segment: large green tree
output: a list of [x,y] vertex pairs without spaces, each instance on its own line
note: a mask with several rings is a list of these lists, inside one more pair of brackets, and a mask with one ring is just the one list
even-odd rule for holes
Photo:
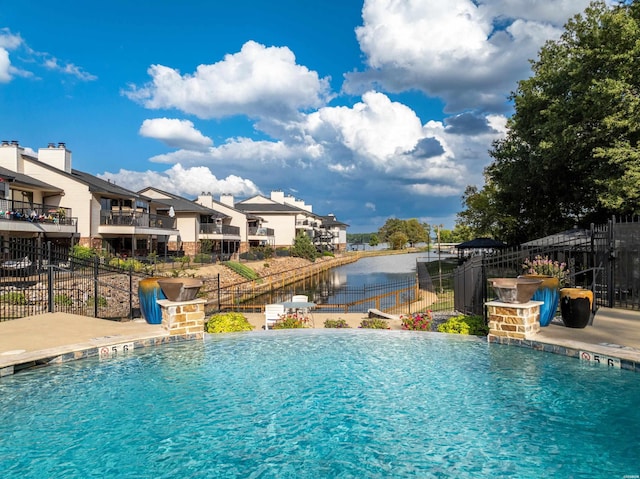
[[467,189],[463,201],[467,209],[457,217],[460,222],[489,235],[513,243],[543,236],[579,225],[605,221],[611,214],[640,213],[640,151],[637,146],[640,135],[640,3],[634,0],[611,7],[599,1],[591,4],[583,14],[575,16],[565,26],[565,32],[559,40],[547,42],[532,65],[533,76],[521,81],[512,96],[515,112],[508,122],[508,132],[505,138],[495,143],[490,151],[493,161],[486,169],[486,184],[482,191]]
[[[413,246],[417,243],[425,242],[429,242],[429,233],[430,229],[429,225],[425,223],[421,223],[416,219],[403,220],[396,218],[389,218],[378,232],[379,241],[391,244],[398,243],[399,239],[406,238],[404,242]],[[396,234],[401,232],[403,237]]]

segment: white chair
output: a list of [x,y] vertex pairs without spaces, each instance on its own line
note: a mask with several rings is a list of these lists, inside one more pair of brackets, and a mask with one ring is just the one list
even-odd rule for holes
[[266,304],[265,307],[265,330],[269,330],[269,326],[273,326],[280,317],[284,315],[285,311],[284,305],[280,304]]
[[[297,302],[300,303],[305,303],[309,302],[308,297],[307,295],[293,295],[291,301],[295,303]],[[309,314],[311,317],[311,320],[315,327],[313,316],[313,315],[310,315],[310,310],[308,307],[301,307],[296,309],[296,311],[300,313],[304,316],[308,318]]]

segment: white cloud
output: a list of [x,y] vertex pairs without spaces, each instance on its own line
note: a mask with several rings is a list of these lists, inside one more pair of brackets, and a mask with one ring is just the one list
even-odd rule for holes
[[48,58],[44,61],[44,65],[47,69],[73,76],[80,80],[85,81],[92,81],[97,80],[97,76],[94,75],[85,71],[80,67],[77,66],[72,63],[67,63],[63,65],[60,65],[57,58],[49,56],[45,54]]
[[141,136],[157,139],[171,147],[195,150],[204,150],[213,145],[213,141],[196,129],[191,121],[165,118],[145,119],[140,128],[139,132]]
[[505,111],[507,94],[515,88],[517,80],[527,77],[530,73],[529,59],[535,58],[539,49],[545,41],[559,37],[562,26],[570,16],[582,11],[588,4],[588,0],[555,0],[535,1],[532,6],[530,0],[504,0],[496,2],[474,2],[470,0],[449,0],[445,2],[417,0],[396,1],[392,0],[365,0],[363,11],[364,24],[355,30],[369,67],[366,71],[347,74],[344,89],[348,92],[356,92],[376,84],[389,91],[397,92],[416,89],[445,100],[447,111],[454,112],[477,108],[493,111]]
[[9,59],[9,54],[7,50],[3,48],[0,48],[0,83],[5,83],[9,82],[12,78],[10,71],[11,63]]
[[109,180],[123,187],[136,191],[142,186],[151,185],[159,189],[187,197],[195,197],[203,191],[211,192],[215,195],[226,193],[241,196],[251,196],[259,193],[260,191],[253,181],[230,175],[223,179],[218,179],[209,168],[204,166],[185,168],[179,163],[164,172],[149,171],[139,172],[121,169],[116,173],[107,172],[97,176],[105,180]]
[[25,42],[20,35],[12,34],[8,28],[4,28],[0,30],[0,83],[5,83],[11,81],[14,76],[27,77],[34,77],[33,72],[25,70],[11,63],[9,56],[9,51],[14,50],[18,50],[22,53],[21,61],[32,64],[38,64],[46,69],[73,76],[83,81],[92,81],[98,78],[72,63],[67,63],[63,65],[59,64],[58,59],[45,52],[39,52],[32,49]]
[[329,99],[329,81],[303,66],[297,64],[293,53],[288,47],[268,47],[252,41],[244,44],[240,52],[227,55],[218,63],[207,65],[199,65],[193,74],[181,75],[177,70],[161,65],[153,65],[147,70],[153,81],[139,88],[132,85],[125,95],[151,109],[172,108],[203,118],[218,118],[240,114],[255,117],[273,116],[281,117],[290,115],[298,111],[321,106]]

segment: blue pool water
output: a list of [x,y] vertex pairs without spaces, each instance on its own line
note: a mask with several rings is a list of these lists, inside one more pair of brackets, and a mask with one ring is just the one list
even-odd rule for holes
[[0,380],[0,470],[3,478],[481,478],[512,477],[612,478],[640,474],[640,376],[636,373],[589,365],[578,360],[514,347],[487,344],[483,339],[401,331],[345,330],[264,331],[206,337],[206,340],[138,350],[127,356],[102,361],[90,359],[23,372]]

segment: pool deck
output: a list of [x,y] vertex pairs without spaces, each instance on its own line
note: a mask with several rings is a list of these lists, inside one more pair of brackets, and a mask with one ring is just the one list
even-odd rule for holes
[[[161,325],[151,325],[142,320],[118,322],[64,313],[47,313],[47,314],[0,322],[0,376],[10,375],[26,368],[107,354],[114,349],[133,344],[135,348],[151,346],[179,340],[187,340],[196,338],[170,336]],[[582,329],[567,328],[556,319],[536,335],[515,345],[577,357],[579,352],[584,351],[623,360],[626,368],[640,372],[640,311],[600,308],[594,317],[593,325]],[[357,327],[360,321],[366,314],[334,315],[346,320],[351,327]],[[246,315],[256,330],[260,329],[263,323],[263,314]],[[390,321],[390,329],[400,329],[399,321]],[[323,328],[323,322],[316,317],[315,328]]]

